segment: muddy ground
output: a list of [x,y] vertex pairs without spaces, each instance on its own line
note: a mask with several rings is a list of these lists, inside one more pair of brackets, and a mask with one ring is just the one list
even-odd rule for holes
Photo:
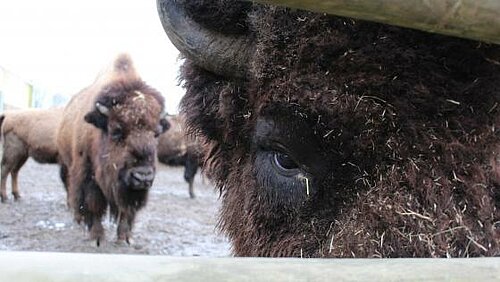
[[195,180],[196,199],[189,199],[187,184],[183,179],[183,169],[179,167],[169,167],[159,164],[157,176],[149,196],[148,205],[138,213],[133,231],[133,241],[131,245],[116,243],[116,226],[107,216],[103,221],[106,232],[106,238],[99,248],[89,238],[84,226],[74,223],[71,212],[66,208],[66,193],[60,181],[57,165],[42,165],[29,159],[19,174],[19,182],[22,199],[16,203],[10,195],[10,179],[8,187],[9,201],[0,205],[0,250],[110,253],[147,254],[181,256],[200,256],[221,257],[231,255],[228,240],[216,231],[216,217],[219,206],[218,195],[210,184],[198,174]]

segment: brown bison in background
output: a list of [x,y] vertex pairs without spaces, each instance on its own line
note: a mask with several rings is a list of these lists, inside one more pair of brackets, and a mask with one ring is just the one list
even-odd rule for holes
[[477,42],[345,18],[229,0],[187,1],[158,0],[158,7],[163,25],[172,40],[187,58],[181,71],[186,91],[181,107],[191,131],[204,142],[204,168],[222,192],[221,229],[230,237],[236,256],[366,257],[457,257],[500,256],[500,47]]
[[19,171],[29,157],[40,163],[45,163],[54,164],[58,162],[58,154],[55,140],[56,130],[62,118],[62,108],[56,108],[54,109],[40,109],[9,111],[2,113],[3,122],[0,123],[1,133],[3,156],[1,162],[1,202],[5,202],[7,198],[6,188],[8,175],[11,174],[12,188],[12,193],[16,201],[20,198],[18,183],[17,179]]
[[90,236],[99,244],[104,235],[101,219],[109,206],[111,215],[118,221],[117,234],[119,240],[129,242],[136,212],[146,204],[149,189],[152,185],[155,175],[157,137],[168,128],[168,122],[161,117],[164,107],[163,97],[155,90],[144,83],[136,72],[129,55],[121,55],[116,58],[111,67],[102,73],[94,83],[73,97],[65,108],[62,121],[58,130],[57,141],[62,169],[67,172],[63,181],[67,184],[69,205],[73,210],[77,222],[84,221],[90,231]]
[[159,137],[158,146],[158,158],[160,162],[170,166],[184,166],[184,178],[187,183],[188,181],[190,198],[195,198],[193,187],[194,178],[198,169],[199,163],[199,150],[197,144],[193,138],[185,134],[184,122],[180,116],[170,116],[166,118],[171,125],[168,131]]

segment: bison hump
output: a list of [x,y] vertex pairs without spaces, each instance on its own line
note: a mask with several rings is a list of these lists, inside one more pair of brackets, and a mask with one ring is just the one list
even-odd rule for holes
[[115,58],[108,66],[101,71],[96,79],[96,84],[107,84],[114,81],[130,81],[141,80],[136,70],[133,62],[130,55],[126,53],[119,53]]

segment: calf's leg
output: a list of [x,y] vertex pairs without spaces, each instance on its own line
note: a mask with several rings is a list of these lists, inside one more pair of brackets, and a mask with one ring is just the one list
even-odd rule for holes
[[71,204],[70,203],[69,191],[68,187],[69,183],[68,178],[68,169],[66,165],[62,164],[60,164],[60,171],[59,169],[60,178],[64,186],[64,188],[66,192],[66,200],[67,208],[70,208]]
[[6,186],[7,182],[7,178],[10,172],[10,171],[3,161],[2,160],[1,169],[1,177],[0,198],[2,203],[5,203],[7,199],[7,194],[6,190],[7,188]]
[[126,208],[128,209],[121,210],[119,213],[119,221],[117,231],[117,238],[119,242],[124,241],[128,244],[130,244],[131,234],[131,232],[136,213],[136,211],[130,208]]
[[13,194],[15,200],[19,200],[21,198],[20,195],[18,183],[18,175],[19,171],[24,164],[26,163],[28,157],[29,156],[25,155],[23,156],[19,156],[19,157],[16,161],[15,167],[14,168],[11,172],[12,188],[12,196]]
[[100,188],[94,178],[91,162],[86,158],[74,158],[75,161],[72,163],[67,175],[68,187],[68,196],[69,202],[74,211],[75,219],[79,224],[83,219],[90,233],[90,238],[96,241],[96,245],[99,246],[104,237],[104,230],[102,224],[102,217],[106,211],[107,207],[107,202]]
[[4,136],[3,145],[3,151],[1,163],[1,179],[0,196],[1,202],[5,202],[7,199],[7,189],[6,184],[8,175],[15,171],[16,175],[12,175],[12,193],[17,200],[19,197],[19,191],[17,179],[17,173],[22,166],[26,161],[28,157],[28,152],[26,144],[13,133],[9,133]]
[[107,202],[104,196],[99,187],[95,181],[90,181],[92,182],[85,183],[83,189],[85,189],[85,199],[83,215],[87,224],[88,228],[90,232],[90,236],[91,240],[95,240],[97,246],[100,246],[101,241],[104,239],[104,229],[102,225],[102,218],[106,211],[107,207]]

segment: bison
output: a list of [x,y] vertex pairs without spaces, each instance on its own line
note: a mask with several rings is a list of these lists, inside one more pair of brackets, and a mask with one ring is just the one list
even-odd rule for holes
[[236,256],[355,257],[457,257],[500,256],[500,46],[337,16],[229,0],[207,0],[185,1],[158,0],[158,8],[163,25],[170,38],[186,58],[182,68],[182,80],[186,91],[181,108],[191,132],[203,141],[203,168],[220,189],[222,202],[219,226],[230,238]]
[[188,181],[188,186],[190,198],[195,198],[193,187],[194,178],[199,166],[199,150],[196,142],[189,136],[185,134],[184,123],[180,116],[169,116],[168,120],[171,126],[170,129],[159,137],[158,146],[158,159],[160,162],[170,166],[184,166],[184,178],[187,183]]
[[152,185],[155,176],[157,137],[169,127],[168,122],[161,116],[164,109],[164,100],[160,93],[143,82],[134,67],[131,58],[126,54],[121,54],[113,61],[112,65],[100,74],[93,84],[82,90],[72,98],[64,109],[63,117],[57,133],[57,142],[62,170],[66,172],[63,180],[67,185],[69,206],[74,210],[75,220],[79,223],[83,221],[89,229],[91,238],[99,245],[104,236],[104,232],[101,220],[108,208],[112,217],[118,222],[117,231],[118,241],[130,243],[131,232],[136,214],[146,203],[149,189]]
[[55,140],[56,130],[62,118],[62,108],[56,108],[52,109],[15,110],[4,112],[1,116],[0,126],[2,134],[1,138],[3,142],[3,155],[1,163],[1,192],[0,197],[2,202],[7,201],[6,185],[8,176],[10,173],[12,184],[12,193],[15,200],[19,200],[20,196],[17,178],[19,171],[29,157],[40,163],[55,164],[58,162],[58,153]]

